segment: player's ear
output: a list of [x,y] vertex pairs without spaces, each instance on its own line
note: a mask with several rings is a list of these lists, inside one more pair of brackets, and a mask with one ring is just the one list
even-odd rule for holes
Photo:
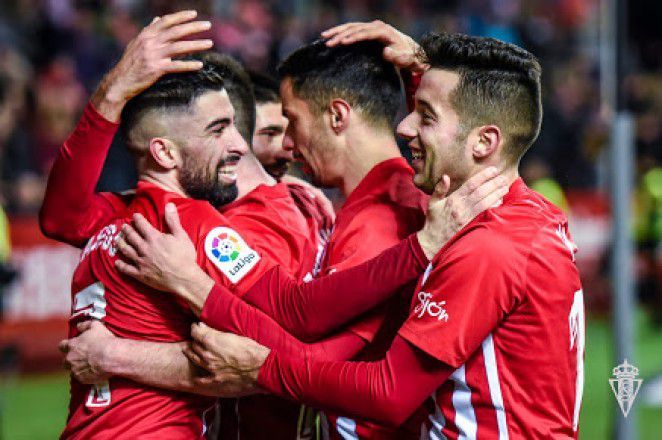
[[500,146],[502,141],[502,134],[498,126],[494,125],[486,125],[478,128],[473,135],[469,135],[473,138],[472,153],[475,159],[479,160],[484,159],[494,154]]
[[181,164],[181,157],[179,149],[176,144],[169,139],[165,138],[152,138],[150,141],[149,148],[150,154],[155,162],[160,166],[168,170],[175,168]]
[[350,120],[351,111],[351,107],[345,100],[338,98],[332,100],[329,106],[327,117],[329,118],[329,125],[336,134],[340,134],[348,128]]

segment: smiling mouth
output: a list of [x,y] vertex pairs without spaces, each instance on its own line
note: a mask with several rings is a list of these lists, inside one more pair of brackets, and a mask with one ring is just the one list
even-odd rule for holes
[[237,155],[232,155],[234,156],[229,156],[225,159],[222,162],[218,168],[218,174],[236,181],[237,173],[237,169],[240,158],[241,157]]
[[424,160],[425,158],[425,151],[412,143],[411,142],[408,146],[410,150],[412,156],[412,160]]

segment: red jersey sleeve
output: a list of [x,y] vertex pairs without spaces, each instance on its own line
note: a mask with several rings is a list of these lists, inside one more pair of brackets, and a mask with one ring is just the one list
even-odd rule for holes
[[340,332],[327,338],[311,343],[302,342],[287,332],[268,316],[259,310],[246,303],[236,296],[224,291],[222,287],[215,285],[199,319],[217,330],[229,332],[248,337],[278,352],[290,355],[321,360],[346,360],[351,358],[359,352],[365,345],[364,340],[350,332]]
[[288,185],[278,184],[273,186],[261,185],[242,198],[223,208],[222,212],[234,226],[244,234],[247,241],[256,247],[256,249],[280,265],[296,278],[300,279],[307,273],[309,264],[313,263],[317,249],[316,229],[312,230],[290,195]]
[[467,233],[438,255],[432,263],[433,267],[424,283],[415,291],[409,316],[398,333],[412,344],[446,364],[456,367],[461,366],[520,300],[523,295],[521,264],[527,264],[519,257],[510,240],[497,233],[491,233],[487,228],[479,227]]
[[[359,221],[353,221],[351,229],[344,231],[341,237],[337,238],[333,244],[332,254],[326,274],[344,270],[362,263],[372,258],[383,250],[388,248],[399,242],[402,234],[401,227],[402,222],[397,213],[387,205],[381,204],[376,204],[369,208],[361,211]],[[364,315],[349,327],[350,330],[367,341],[372,341],[381,328],[387,313],[390,304],[384,304]]]
[[432,392],[451,375],[454,369],[434,359],[410,344],[400,337],[396,337],[391,347],[383,360],[376,362],[332,362],[285,355],[274,351],[269,354],[259,372],[258,383],[261,387],[276,395],[287,397],[316,407],[382,423],[392,426],[399,426],[417,409]]
[[[428,262],[414,234],[373,259],[355,267],[316,279],[308,283],[298,283],[289,276],[279,267],[275,267],[263,274],[244,297],[248,301],[274,319],[289,332],[303,340],[315,340],[329,333],[353,318],[370,309],[398,292],[399,288],[417,278]],[[211,291],[202,312],[212,303],[215,290]]]
[[96,186],[118,125],[105,119],[88,103],[75,129],[60,149],[50,173],[40,214],[40,225],[45,236],[80,247],[102,226],[119,211],[127,207],[127,200],[121,196],[110,193],[95,193]]
[[176,200],[182,226],[188,233],[196,248],[198,265],[220,285],[241,296],[265,273],[278,264],[266,256],[247,240],[247,234],[233,227],[225,217],[208,203],[204,201],[180,198]]

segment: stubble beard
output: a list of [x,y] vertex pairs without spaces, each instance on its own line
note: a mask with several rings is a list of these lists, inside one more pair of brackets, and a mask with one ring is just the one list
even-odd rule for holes
[[180,184],[190,198],[201,200],[207,200],[214,208],[219,208],[232,202],[238,197],[238,189],[236,183],[228,184],[224,184],[219,181],[218,174],[221,167],[225,165],[225,160],[220,161],[212,174],[207,167],[188,155],[184,155],[182,166],[179,176]]

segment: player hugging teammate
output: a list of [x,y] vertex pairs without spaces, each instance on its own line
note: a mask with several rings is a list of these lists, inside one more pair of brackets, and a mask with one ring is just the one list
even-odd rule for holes
[[[492,39],[431,33],[419,43],[382,22],[344,24],[324,32],[323,39],[296,50],[280,65],[280,94],[268,79],[247,75],[232,58],[210,52],[184,57],[211,48],[211,41],[189,37],[210,27],[190,10],[154,19],[132,43],[95,92],[76,129],[62,147],[51,174],[40,220],[46,234],[78,246],[87,245],[73,279],[70,338],[60,344],[73,375],[70,413],[62,438],[301,438],[319,436],[334,438],[577,438],[583,381],[583,298],[565,215],[523,183],[517,172],[519,160],[538,136],[542,116],[539,63],[529,52]],[[108,148],[119,127],[136,159],[140,180],[134,193],[121,195],[94,192]],[[298,159],[317,185],[339,188],[348,199],[336,216],[318,189],[284,175],[291,158]],[[405,84],[411,112],[397,127],[397,134],[407,140],[413,156],[411,168],[399,154],[394,133],[395,114],[401,100],[401,78]],[[207,430],[212,399],[203,396],[222,396],[213,429]]]

